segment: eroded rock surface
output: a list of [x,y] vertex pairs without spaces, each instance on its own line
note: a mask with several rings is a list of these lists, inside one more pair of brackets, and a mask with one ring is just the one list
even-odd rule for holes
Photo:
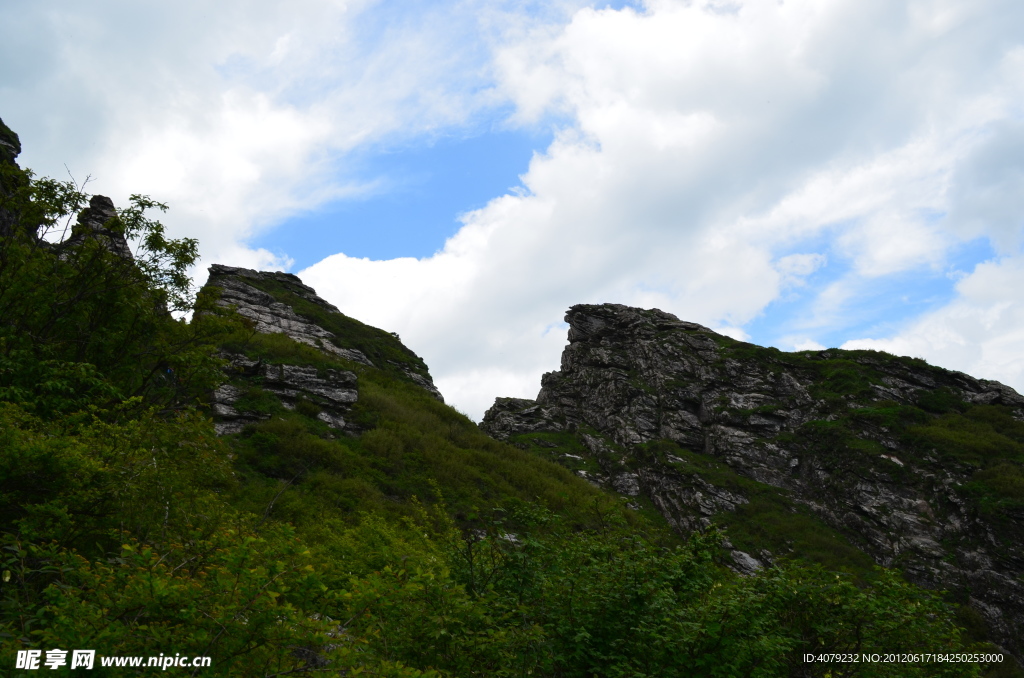
[[[317,349],[329,358],[349,361],[354,370],[377,369],[416,385],[438,400],[443,400],[422,360],[406,347],[393,335],[345,318],[337,308],[319,296],[294,275],[280,272],[265,272],[213,264],[207,285],[216,290],[218,306],[233,310],[249,321],[254,333],[283,334],[295,341]],[[237,353],[225,352],[227,381],[212,394],[211,402],[217,434],[240,433],[245,427],[270,417],[272,412],[300,408],[336,431],[351,434],[360,432],[349,417],[352,406],[358,399],[358,377],[354,371],[262,360]],[[369,347],[378,358],[372,359],[356,346]],[[343,334],[356,328],[358,340]],[[324,328],[323,323],[338,330],[342,335]],[[301,313],[292,304],[300,305]]]
[[285,284],[304,298],[321,306],[329,312],[341,313],[336,307],[319,297],[313,289],[303,284],[297,276],[281,272],[264,272],[215,264],[211,266],[208,284],[221,288],[221,293],[217,303],[224,307],[234,307],[239,314],[253,322],[257,332],[285,334],[295,340],[348,360],[372,366],[372,362],[359,350],[337,346],[334,334],[297,314],[289,305],[276,300],[273,295],[262,291],[251,285],[246,280],[272,279]]
[[[593,467],[578,474],[628,497],[644,495],[680,533],[707,526],[715,517],[745,504],[749,498],[693,471],[672,450],[690,451],[724,464],[736,474],[781,490],[882,565],[901,567],[912,581],[930,588],[951,590],[985,619],[994,637],[1019,658],[1024,648],[1024,512],[1007,502],[989,511],[971,497],[983,464],[936,452],[913,426],[952,417],[972,404],[994,405],[1004,422],[1024,421],[1024,397],[1005,385],[876,352],[839,350],[787,354],[735,341],[661,311],[609,304],[572,306],[565,318],[570,327],[560,370],[543,375],[537,400],[498,398],[480,425],[494,437],[527,447],[540,433],[575,437]],[[736,551],[735,569],[749,574],[772,554],[751,555]],[[924,416],[896,432],[887,416]]]
[[214,392],[212,401],[216,432],[220,435],[239,432],[247,425],[264,419],[269,416],[245,402],[251,391],[245,385],[253,386],[278,398],[285,409],[294,409],[298,402],[305,400],[321,410],[316,416],[333,429],[342,430],[348,428],[345,417],[358,396],[356,375],[349,371],[326,369],[321,375],[315,367],[281,364],[267,364],[236,354],[221,354],[230,362],[226,370],[233,380],[223,384]]
[[131,261],[135,259],[122,232],[107,227],[117,215],[112,200],[108,197],[100,195],[91,196],[89,207],[85,209],[78,215],[77,222],[72,229],[72,234],[60,247],[65,249],[77,246],[89,239],[95,239],[110,251],[122,258]]
[[258,287],[262,283],[271,283],[309,303],[314,304],[325,313],[342,315],[339,309],[317,295],[314,289],[306,285],[295,275],[281,272],[267,272],[215,264],[209,268],[210,274],[207,285],[218,290],[217,304],[225,308],[233,308],[238,314],[252,322],[254,331],[262,333],[280,333],[332,356],[371,367],[394,371],[443,402],[443,397],[434,384],[425,364],[396,339],[394,340],[411,359],[408,363],[386,360],[377,365],[362,351],[308,317],[297,312],[292,306]]

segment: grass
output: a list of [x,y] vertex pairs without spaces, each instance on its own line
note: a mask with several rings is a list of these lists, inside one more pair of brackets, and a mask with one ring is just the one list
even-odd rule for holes
[[[283,335],[235,336],[225,347],[263,361],[310,365],[321,369],[351,369],[358,373],[358,400],[346,418],[363,430],[359,436],[339,435],[315,418],[315,403],[298,403],[294,411],[284,410],[272,395],[251,384],[238,405],[271,416],[230,439],[240,480],[238,503],[252,513],[294,523],[305,533],[329,536],[329,530],[354,523],[363,513],[377,513],[397,520],[412,515],[415,500],[434,502],[439,493],[458,519],[468,526],[483,509],[499,506],[511,500],[532,501],[586,524],[595,507],[617,505],[617,500],[583,480],[549,454],[547,458],[488,437],[464,415],[437,400],[394,370],[376,369],[326,356]],[[582,457],[581,445],[569,434],[543,434],[533,436],[548,445],[567,445]],[[638,526],[644,519],[633,517]]]
[[572,471],[585,471],[591,473],[598,473],[602,470],[599,465],[577,435],[564,431],[558,432],[540,432],[519,434],[510,436],[508,442],[518,448],[527,451],[537,457],[563,466]]

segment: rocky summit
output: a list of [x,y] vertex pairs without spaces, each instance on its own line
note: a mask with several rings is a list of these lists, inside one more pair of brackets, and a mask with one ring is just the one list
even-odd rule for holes
[[[417,385],[438,400],[444,401],[423,361],[391,334],[348,318],[294,275],[281,272],[266,272],[214,264],[203,292],[214,294],[217,306],[232,310],[242,317],[254,333],[266,335],[279,334],[358,369],[363,366],[382,370]],[[272,398],[291,411],[305,401],[317,411],[316,417],[332,429],[354,434],[359,428],[346,419],[352,406],[358,399],[357,374],[353,371],[274,361],[270,363],[227,347],[220,352],[228,379],[216,389],[211,399],[216,431],[221,435],[240,432],[248,425],[270,417],[264,399]]]
[[608,304],[572,306],[565,318],[570,327],[560,370],[543,375],[537,399],[497,398],[480,426],[494,437],[554,459],[594,483],[619,493],[634,509],[658,512],[681,534],[715,524],[725,527],[736,570],[750,573],[780,558],[800,558],[839,568],[862,559],[867,577],[873,564],[901,568],[909,580],[929,588],[947,590],[965,625],[976,625],[1020,658],[1024,645],[1024,398],[1008,386],[880,352],[831,350],[788,353],[740,342],[664,312]]
[[89,206],[78,215],[77,223],[73,227],[71,235],[60,247],[66,249],[79,246],[90,239],[94,239],[111,252],[124,259],[131,261],[134,257],[122,231],[109,229],[108,225],[117,218],[117,211],[112,201],[108,196],[96,195],[91,197]]

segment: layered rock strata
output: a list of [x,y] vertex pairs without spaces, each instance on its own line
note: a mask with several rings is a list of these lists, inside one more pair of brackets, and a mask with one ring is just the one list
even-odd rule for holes
[[297,314],[289,305],[275,299],[273,295],[258,289],[248,282],[269,279],[285,284],[292,290],[304,298],[317,304],[329,312],[341,314],[336,307],[319,297],[313,289],[303,284],[297,276],[281,272],[264,272],[215,264],[210,267],[208,285],[220,288],[221,292],[217,304],[223,307],[233,307],[237,313],[253,322],[255,331],[266,333],[282,333],[297,341],[344,359],[370,366],[375,365],[359,350],[337,346],[334,334]]
[[257,287],[260,281],[269,281],[280,285],[289,292],[319,307],[328,314],[342,315],[339,309],[317,295],[314,289],[306,285],[295,275],[281,272],[266,272],[215,264],[209,268],[210,275],[206,286],[217,288],[219,297],[216,303],[223,307],[232,309],[252,322],[257,333],[282,333],[296,341],[314,347],[332,356],[371,367],[397,372],[443,402],[443,396],[434,384],[425,364],[395,338],[395,343],[414,360],[403,362],[386,360],[376,365],[365,353],[354,347],[345,345],[345,339],[322,327],[309,318],[298,313],[289,305]]
[[[337,308],[319,296],[295,275],[281,272],[266,272],[214,264],[206,286],[217,294],[216,304],[233,311],[249,321],[254,333],[281,334],[320,351],[327,357],[347,361],[356,369],[379,369],[418,386],[438,400],[444,401],[423,362],[393,335],[346,319]],[[329,428],[349,434],[359,433],[350,421],[349,412],[358,399],[358,377],[354,371],[339,369],[320,369],[306,365],[270,363],[235,353],[224,352],[228,380],[212,394],[211,403],[217,432],[222,435],[240,433],[246,426],[269,418],[267,403],[262,398],[269,396],[284,409],[291,410],[305,402]],[[349,342],[349,338],[327,329],[320,323],[343,328],[358,324],[364,336],[374,336],[378,347],[382,342],[391,350],[381,350],[382,358],[375,361]],[[285,298],[297,304],[314,304],[317,314],[299,313]],[[260,286],[276,290],[277,294],[264,290]],[[396,354],[399,360],[389,359]]]
[[[628,497],[644,496],[683,534],[745,504],[749,499],[696,473],[676,471],[684,466],[672,449],[691,451],[724,464],[736,474],[779,489],[843,535],[882,566],[900,566],[912,581],[930,588],[952,590],[986,620],[992,636],[1019,657],[1024,649],[1024,515],[1009,502],[988,515],[967,491],[977,479],[978,466],[941,455],[890,430],[892,411],[925,414],[922,403],[949,402],[962,410],[972,405],[996,405],[1007,421],[1024,421],[1024,398],[1005,385],[874,352],[825,351],[788,354],[735,341],[661,311],[609,304],[572,306],[565,318],[570,326],[560,370],[543,375],[537,399],[498,398],[480,424],[491,436],[527,447],[569,435],[580,453],[560,455],[571,468],[580,457],[592,465],[580,475]],[[733,554],[738,571],[751,572],[774,555]]]
[[315,416],[333,429],[343,431],[349,427],[344,419],[352,405],[358,400],[357,377],[353,372],[328,369],[322,375],[313,367],[282,364],[267,364],[236,354],[221,354],[230,361],[225,371],[234,379],[217,387],[211,399],[217,435],[222,435],[240,432],[249,424],[268,418],[268,415],[246,405],[247,390],[240,382],[258,385],[261,390],[276,397],[285,409],[293,410],[299,402],[304,400],[316,406],[321,411]]

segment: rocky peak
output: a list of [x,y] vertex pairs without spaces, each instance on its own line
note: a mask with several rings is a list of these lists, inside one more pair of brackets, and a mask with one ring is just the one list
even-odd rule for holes
[[18,135],[14,132],[0,119],[0,162],[13,163],[21,151],[21,144]]
[[712,333],[709,329],[695,323],[681,321],[675,316],[657,309],[644,310],[617,304],[605,304],[599,305],[581,304],[570,307],[564,319],[570,326],[568,337],[570,344],[580,342],[601,344],[603,340],[611,340],[625,332],[633,336],[653,337],[659,331],[679,329]]
[[209,267],[208,285],[221,289],[217,304],[223,307],[234,307],[237,313],[253,322],[257,332],[284,334],[295,340],[347,360],[364,364],[373,367],[373,363],[359,349],[338,347],[334,334],[297,314],[291,306],[276,299],[273,295],[254,286],[261,282],[274,282],[280,284],[288,291],[323,308],[327,312],[341,314],[337,308],[318,296],[313,289],[303,284],[297,276],[282,272],[266,272],[215,264]]
[[733,555],[738,571],[750,571],[754,564],[813,553],[814,549],[778,512],[834,541],[834,549],[857,549],[879,565],[900,567],[915,584],[950,590],[986,622],[992,636],[1019,657],[1024,649],[1024,500],[1015,482],[1024,487],[1024,398],[1006,385],[930,366],[924,362],[871,351],[782,352],[736,341],[664,312],[607,304],[572,306],[564,317],[570,326],[560,370],[543,375],[537,399],[498,398],[480,426],[493,436],[559,461],[590,481],[619,493],[634,507],[656,510],[681,533],[719,523],[746,538]]
[[396,336],[365,325],[347,317],[293,274],[261,271],[215,264],[209,268],[209,278],[204,290],[216,292],[216,305],[232,310],[250,322],[254,331],[263,334],[282,334],[299,343],[316,349],[332,360],[349,365],[352,369],[317,368],[313,366],[267,361],[233,352],[223,352],[229,380],[213,394],[212,401],[216,430],[221,434],[237,433],[269,415],[257,405],[261,398],[271,397],[285,409],[292,410],[304,404],[317,411],[316,417],[333,429],[350,433],[358,432],[347,419],[351,407],[358,399],[358,376],[353,370],[378,369],[421,387],[434,398],[444,401],[422,360],[400,342]]
[[134,261],[134,257],[122,231],[116,227],[117,213],[113,203],[109,196],[95,195],[91,197],[89,206],[78,214],[77,223],[73,226],[71,236],[60,246],[65,249],[79,245],[89,239],[95,239],[111,252],[128,261]]

